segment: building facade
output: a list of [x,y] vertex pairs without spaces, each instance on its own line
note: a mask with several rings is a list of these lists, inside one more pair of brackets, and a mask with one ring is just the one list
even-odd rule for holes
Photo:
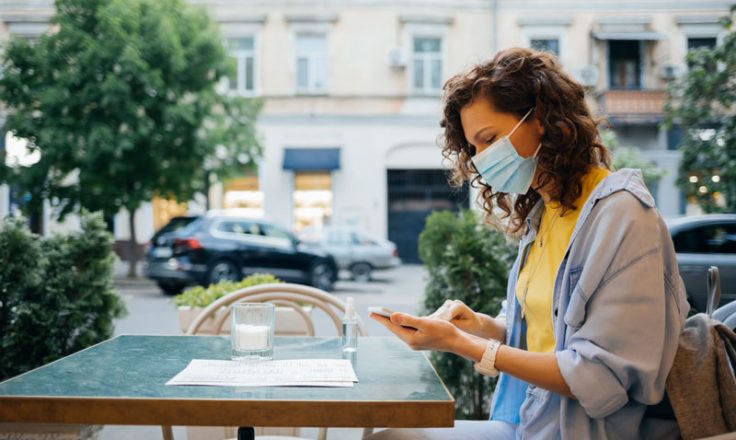
[[[219,22],[222,37],[236,67],[236,74],[219,85],[223,92],[263,98],[265,105],[258,127],[265,147],[256,174],[215,185],[210,194],[213,207],[239,207],[253,215],[264,216],[297,232],[330,224],[351,224],[373,235],[397,241],[403,259],[416,262],[416,240],[428,211],[472,205],[467,190],[451,190],[445,180],[446,167],[438,145],[442,85],[448,77],[492,56],[497,50],[514,46],[536,47],[556,54],[565,68],[587,87],[590,106],[597,115],[607,117],[622,146],[638,147],[644,155],[669,171],[654,191],[660,210],[668,217],[685,213],[685,202],[674,184],[680,155],[675,149],[680,134],[660,128],[666,85],[685,69],[684,57],[688,48],[713,45],[724,35],[717,18],[727,13],[731,1],[604,1],[420,0],[309,0],[191,0]],[[52,9],[51,2],[12,1],[0,6],[0,41],[14,34],[31,37],[47,30]],[[142,243],[173,213],[184,209],[180,206],[159,201],[141,208],[137,219]],[[122,215],[114,229],[119,240],[127,239],[127,220]],[[0,191],[0,215],[8,205],[7,188]],[[203,210],[202,202],[189,204],[188,211]]]

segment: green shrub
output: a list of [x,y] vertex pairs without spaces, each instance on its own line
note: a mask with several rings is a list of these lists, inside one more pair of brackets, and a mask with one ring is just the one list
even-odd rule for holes
[[[516,254],[516,246],[509,244],[503,234],[481,224],[479,217],[472,211],[466,210],[459,213],[443,211],[433,213],[427,219],[425,228],[419,238],[419,254],[429,273],[429,280],[425,291],[424,312],[428,314],[440,307],[447,299],[460,299],[475,311],[494,316],[500,311],[501,302],[505,298],[509,271]],[[430,358],[438,373],[456,400],[456,418],[481,420],[488,417],[490,399],[496,380],[475,373],[473,363],[453,354],[432,352]]]
[[126,307],[113,289],[113,267],[115,259],[112,249],[113,238],[107,231],[102,216],[84,212],[81,221],[81,231],[44,238],[30,233],[23,220],[7,218],[0,227],[0,354],[0,380],[22,373],[112,337],[114,319],[123,316]]
[[281,280],[270,274],[260,273],[255,273],[237,282],[229,281],[222,281],[216,284],[212,284],[207,287],[198,286],[190,288],[178,295],[174,299],[174,304],[179,307],[186,306],[203,308],[227,294],[244,288],[262,284],[277,283],[281,283]]

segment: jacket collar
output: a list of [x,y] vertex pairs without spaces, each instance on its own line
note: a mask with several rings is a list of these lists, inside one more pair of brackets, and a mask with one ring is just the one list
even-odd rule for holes
[[[636,169],[625,168],[612,173],[601,181],[595,188],[583,206],[574,231],[573,238],[580,225],[584,224],[593,207],[598,201],[606,198],[620,191],[627,191],[633,195],[645,205],[651,208],[655,207],[655,202],[653,197],[647,188],[640,170]],[[533,239],[540,223],[544,205],[543,200],[540,199],[534,206],[527,216],[526,221],[528,228],[525,237]]]

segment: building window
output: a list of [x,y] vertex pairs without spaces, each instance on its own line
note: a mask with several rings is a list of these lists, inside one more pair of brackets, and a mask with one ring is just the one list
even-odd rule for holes
[[332,216],[333,197],[331,173],[327,171],[323,172],[295,172],[294,177],[294,191],[293,195],[294,209],[294,230],[297,232],[309,227],[319,229],[328,224]]
[[612,89],[625,89],[634,90],[642,88],[641,76],[642,72],[641,53],[641,42],[636,40],[631,41],[625,40],[612,40],[608,41],[609,47],[608,61],[609,67],[609,87]]
[[702,48],[706,48],[711,49],[715,47],[717,42],[717,37],[692,37],[687,39],[687,46],[688,50],[690,50]]
[[[717,44],[717,37],[689,37],[687,40],[687,47],[688,51],[696,50],[701,49],[713,49]],[[712,73],[717,70],[717,63],[713,63],[706,66],[707,71]],[[688,60],[688,68],[692,67],[691,63]]]
[[257,176],[247,176],[226,181],[224,185],[223,206],[226,209],[238,209],[242,215],[251,218],[259,218],[264,216],[263,205],[264,197],[263,192],[259,190],[259,182]]
[[255,46],[253,37],[241,37],[237,38],[230,38],[226,40],[226,46],[235,67],[234,77],[228,77],[228,89],[234,92],[246,94],[252,94],[255,90]]
[[442,80],[442,42],[440,38],[415,37],[413,41],[413,88],[415,92],[425,94],[435,94],[441,92]]
[[296,40],[296,88],[298,93],[310,94],[326,92],[327,88],[328,73],[327,38],[325,34],[298,34]]
[[559,58],[560,54],[560,40],[557,38],[530,38],[530,47],[536,50],[543,51],[551,54]]

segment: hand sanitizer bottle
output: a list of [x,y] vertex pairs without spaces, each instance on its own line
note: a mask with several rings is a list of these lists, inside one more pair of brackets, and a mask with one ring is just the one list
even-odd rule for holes
[[352,297],[348,297],[346,304],[345,315],[342,321],[342,329],[343,333],[342,342],[342,348],[343,352],[357,352],[358,321],[357,313],[355,312],[354,301]]

